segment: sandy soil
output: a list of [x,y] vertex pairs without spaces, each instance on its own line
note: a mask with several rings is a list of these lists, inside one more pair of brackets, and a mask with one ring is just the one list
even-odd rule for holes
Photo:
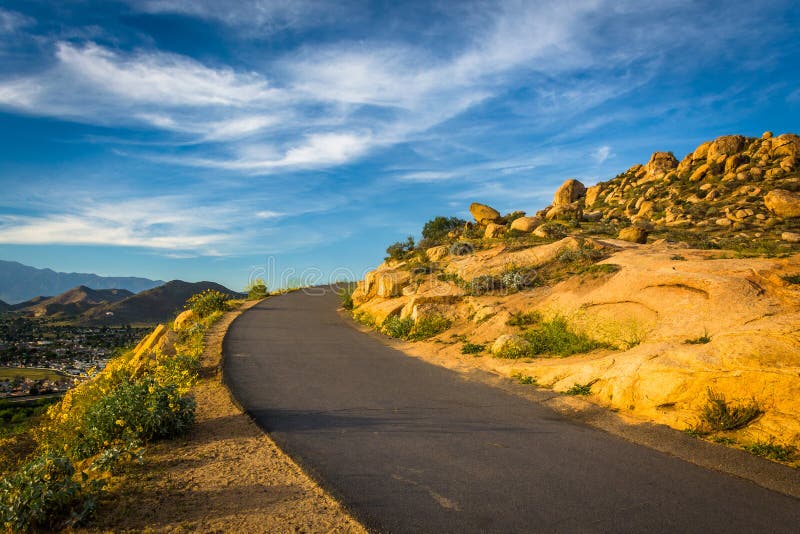
[[227,328],[236,316],[255,303],[248,303],[243,308],[225,315],[207,334],[201,379],[193,391],[197,402],[197,423],[193,431],[184,438],[158,443],[148,448],[143,465],[133,467],[112,486],[109,499],[102,503],[89,529],[83,532],[127,531],[164,532],[365,532],[363,528],[330,496],[317,485],[286,455],[234,404],[228,391],[221,381],[221,345]]

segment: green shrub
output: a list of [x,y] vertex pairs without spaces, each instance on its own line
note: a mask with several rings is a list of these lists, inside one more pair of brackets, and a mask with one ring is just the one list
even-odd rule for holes
[[365,311],[357,310],[353,314],[353,318],[359,323],[365,326],[370,327],[376,327],[376,322],[373,316],[369,313]]
[[[6,531],[21,532],[45,530],[52,531],[59,530],[78,523],[88,517],[94,509],[95,499],[91,493],[84,490],[81,482],[74,480],[75,470],[71,460],[51,453],[46,453],[34,459],[6,478],[0,480],[0,523]],[[99,482],[94,488],[99,491],[100,487]],[[81,473],[84,483],[86,475]]]
[[800,274],[796,275],[791,275],[783,276],[782,279],[791,284],[800,284]]
[[533,268],[525,267],[521,268],[512,266],[499,275],[480,275],[468,282],[464,281],[457,282],[469,295],[476,296],[501,292],[515,292],[542,284],[537,271]]
[[591,394],[591,386],[597,381],[593,381],[586,384],[580,384],[576,383],[570,388],[563,393],[571,396],[587,396]]
[[382,329],[383,333],[391,337],[401,339],[407,339],[414,326],[414,322],[412,318],[408,317],[401,319],[397,316],[390,316],[383,322]]
[[409,340],[417,341],[427,339],[447,330],[451,326],[452,322],[445,317],[438,315],[428,315],[420,318],[416,323],[408,338]]
[[590,246],[583,245],[576,249],[565,248],[558,253],[557,260],[563,263],[592,263],[598,261],[604,257],[603,252]]
[[216,290],[208,289],[189,298],[186,303],[185,308],[192,309],[197,316],[201,318],[206,318],[216,312],[224,312],[230,309],[228,302],[230,296]]
[[530,357],[533,355],[531,349],[530,343],[522,337],[514,336],[507,340],[498,348],[493,348],[493,353],[496,358],[511,359],[517,359]]
[[705,331],[704,334],[696,338],[687,339],[683,342],[686,344],[706,344],[711,341],[711,337],[709,336],[707,331]]
[[703,408],[700,415],[702,426],[713,431],[718,431],[735,430],[745,427],[763,413],[758,403],[753,399],[748,404],[733,405],[729,405],[724,395],[716,393],[710,388],[707,389],[707,403]]
[[340,290],[339,295],[342,307],[347,310],[353,310],[354,304],[352,296],[357,286],[354,284],[350,284]]
[[524,327],[539,323],[542,319],[541,314],[535,310],[531,312],[515,312],[511,314],[511,316],[506,323],[506,325],[511,326]]
[[562,317],[556,317],[551,320],[540,324],[537,328],[525,332],[524,337],[531,345],[531,351],[532,355],[545,354],[551,354],[564,357],[574,354],[587,352],[599,348],[606,347],[606,344],[592,339],[582,333],[577,333],[570,330],[566,320]]
[[266,298],[268,295],[268,289],[266,284],[263,279],[258,278],[247,286],[246,291],[248,296],[247,297],[248,300],[260,300]]
[[540,231],[543,232],[547,239],[558,239],[562,238],[566,236],[569,230],[566,226],[560,223],[552,222],[546,222],[539,227]]
[[791,445],[782,445],[771,442],[759,442],[749,445],[743,445],[743,448],[752,454],[776,461],[789,462],[796,458],[798,452],[797,448]]
[[456,256],[466,256],[471,254],[475,251],[475,247],[471,243],[463,241],[460,241],[451,245],[449,251],[451,255]]
[[180,395],[175,385],[161,385],[153,377],[147,377],[139,381],[134,382],[126,380],[111,392],[89,407],[84,417],[83,429],[78,433],[73,449],[78,458],[87,458],[99,452],[105,447],[115,443],[144,443],[160,438],[165,438],[181,434],[190,428],[194,421],[194,412],[195,404],[192,398]]
[[449,232],[463,228],[467,224],[465,220],[455,217],[446,217],[438,216],[433,219],[426,222],[422,230],[422,236],[432,244],[441,242],[447,239]]
[[396,242],[388,247],[386,248],[387,255],[386,260],[394,260],[399,261],[405,259],[415,248],[414,238],[410,235],[405,242]]
[[474,344],[469,342],[465,342],[462,346],[461,354],[471,354],[476,355],[482,353],[486,348],[486,344]]
[[512,378],[516,378],[520,384],[531,385],[538,385],[538,382],[535,376],[525,375],[519,372],[511,374]]

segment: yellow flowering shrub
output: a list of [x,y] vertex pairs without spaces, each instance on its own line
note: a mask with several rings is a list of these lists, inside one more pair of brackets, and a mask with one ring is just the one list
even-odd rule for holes
[[[25,531],[45,525],[54,525],[71,517],[86,518],[104,477],[96,472],[111,472],[119,462],[141,458],[141,447],[152,440],[179,435],[189,429],[194,421],[194,400],[189,393],[197,380],[205,330],[222,315],[222,310],[209,306],[206,313],[196,324],[177,334],[161,325],[143,340],[138,347],[115,358],[100,372],[90,372],[91,379],[68,391],[60,402],[50,407],[34,434],[39,447],[36,457],[0,482],[0,517],[4,531]],[[57,479],[53,477],[52,465],[60,466]],[[201,301],[217,301],[206,295]],[[80,471],[84,466],[91,474]],[[57,492],[52,486],[59,483]]]

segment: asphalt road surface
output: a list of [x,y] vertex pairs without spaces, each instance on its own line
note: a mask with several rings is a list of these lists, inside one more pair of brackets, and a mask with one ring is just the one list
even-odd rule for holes
[[265,300],[234,321],[224,342],[226,380],[238,401],[272,438],[372,531],[379,532],[800,532],[800,501],[731,476],[708,470],[560,416],[548,408],[481,382],[466,380],[456,373],[407,356],[354,329],[336,312],[338,297],[329,291],[321,297],[296,292]]

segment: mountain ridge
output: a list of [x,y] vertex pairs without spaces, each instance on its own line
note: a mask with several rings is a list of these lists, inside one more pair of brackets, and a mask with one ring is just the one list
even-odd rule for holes
[[14,306],[14,311],[20,311],[26,313],[31,313],[35,316],[64,317],[77,316],[96,306],[116,302],[132,296],[133,292],[123,289],[105,289],[95,290],[84,285],[80,285],[54,297],[47,298],[39,297]]
[[157,287],[135,294],[116,302],[96,306],[81,315],[78,322],[85,325],[117,325],[122,324],[145,323],[153,324],[167,322],[183,309],[185,302],[192,296],[205,290],[215,290],[228,295],[233,298],[239,298],[243,295],[214,282],[206,281],[192,283],[179,280],[173,280]]
[[110,289],[123,289],[136,293],[165,284],[163,280],[152,280],[141,277],[106,277],[90,273],[72,273],[58,272],[48,268],[41,269],[29,266],[16,261],[0,260],[0,300],[12,306],[29,300],[42,295],[57,296],[69,290],[82,285],[95,290]]
[[40,296],[9,307],[5,311],[37,317],[45,317],[73,322],[86,326],[105,326],[129,324],[154,324],[168,321],[184,307],[185,303],[191,296],[206,290],[215,290],[235,298],[241,298],[243,295],[214,282],[204,281],[194,283],[178,280],[174,280],[151,289],[138,293],[117,289],[94,290],[85,286],[78,286],[53,297]]

